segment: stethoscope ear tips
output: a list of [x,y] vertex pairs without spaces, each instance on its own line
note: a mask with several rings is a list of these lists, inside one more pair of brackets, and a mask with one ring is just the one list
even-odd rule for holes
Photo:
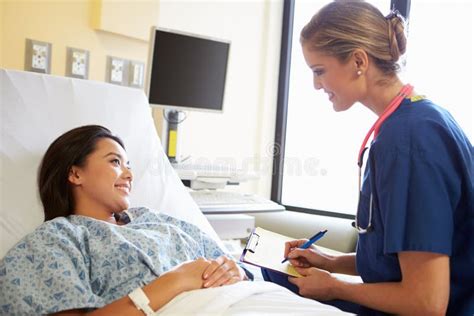
[[352,226],[352,227],[356,228],[356,224],[354,220],[351,224]]

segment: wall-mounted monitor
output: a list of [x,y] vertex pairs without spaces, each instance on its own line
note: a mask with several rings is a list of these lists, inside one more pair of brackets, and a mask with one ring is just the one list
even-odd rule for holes
[[173,30],[152,27],[150,39],[150,46],[147,70],[147,84],[146,89],[150,105],[182,110],[200,110],[221,112],[223,108],[227,69],[230,49],[230,42]]

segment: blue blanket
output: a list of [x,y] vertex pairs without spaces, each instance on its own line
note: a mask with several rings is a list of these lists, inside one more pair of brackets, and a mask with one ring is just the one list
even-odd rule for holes
[[214,258],[224,254],[216,242],[192,224],[143,208],[127,210],[131,220],[129,224],[119,226],[84,216],[72,215],[66,218],[62,217],[44,223],[32,233],[28,235],[12,248],[0,262],[0,314],[20,315],[47,314],[70,309],[92,309],[101,307],[125,296],[137,287],[142,287],[173,267],[183,262],[201,257]]

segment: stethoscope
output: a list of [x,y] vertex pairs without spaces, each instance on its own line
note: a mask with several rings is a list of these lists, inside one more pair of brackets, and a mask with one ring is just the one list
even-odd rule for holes
[[[358,180],[359,200],[358,204],[360,203],[362,170],[363,163],[363,159],[364,155],[368,148],[367,143],[372,134],[374,135],[374,139],[378,136],[379,130],[381,126],[390,115],[397,110],[401,103],[403,99],[407,98],[413,90],[413,86],[407,84],[402,87],[399,93],[395,97],[369,130],[362,143],[359,151],[357,164],[359,168],[358,176]],[[358,210],[357,210],[354,223],[352,221],[352,226],[357,230],[359,234],[365,234],[373,230],[372,224],[373,204],[373,195],[371,191],[369,202],[369,214],[368,223],[366,228],[362,228],[358,223]]]

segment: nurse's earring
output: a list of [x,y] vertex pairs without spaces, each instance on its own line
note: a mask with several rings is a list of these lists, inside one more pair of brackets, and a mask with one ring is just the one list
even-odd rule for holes
[[361,76],[362,75],[362,71],[360,70],[358,70],[357,73],[358,76]]

